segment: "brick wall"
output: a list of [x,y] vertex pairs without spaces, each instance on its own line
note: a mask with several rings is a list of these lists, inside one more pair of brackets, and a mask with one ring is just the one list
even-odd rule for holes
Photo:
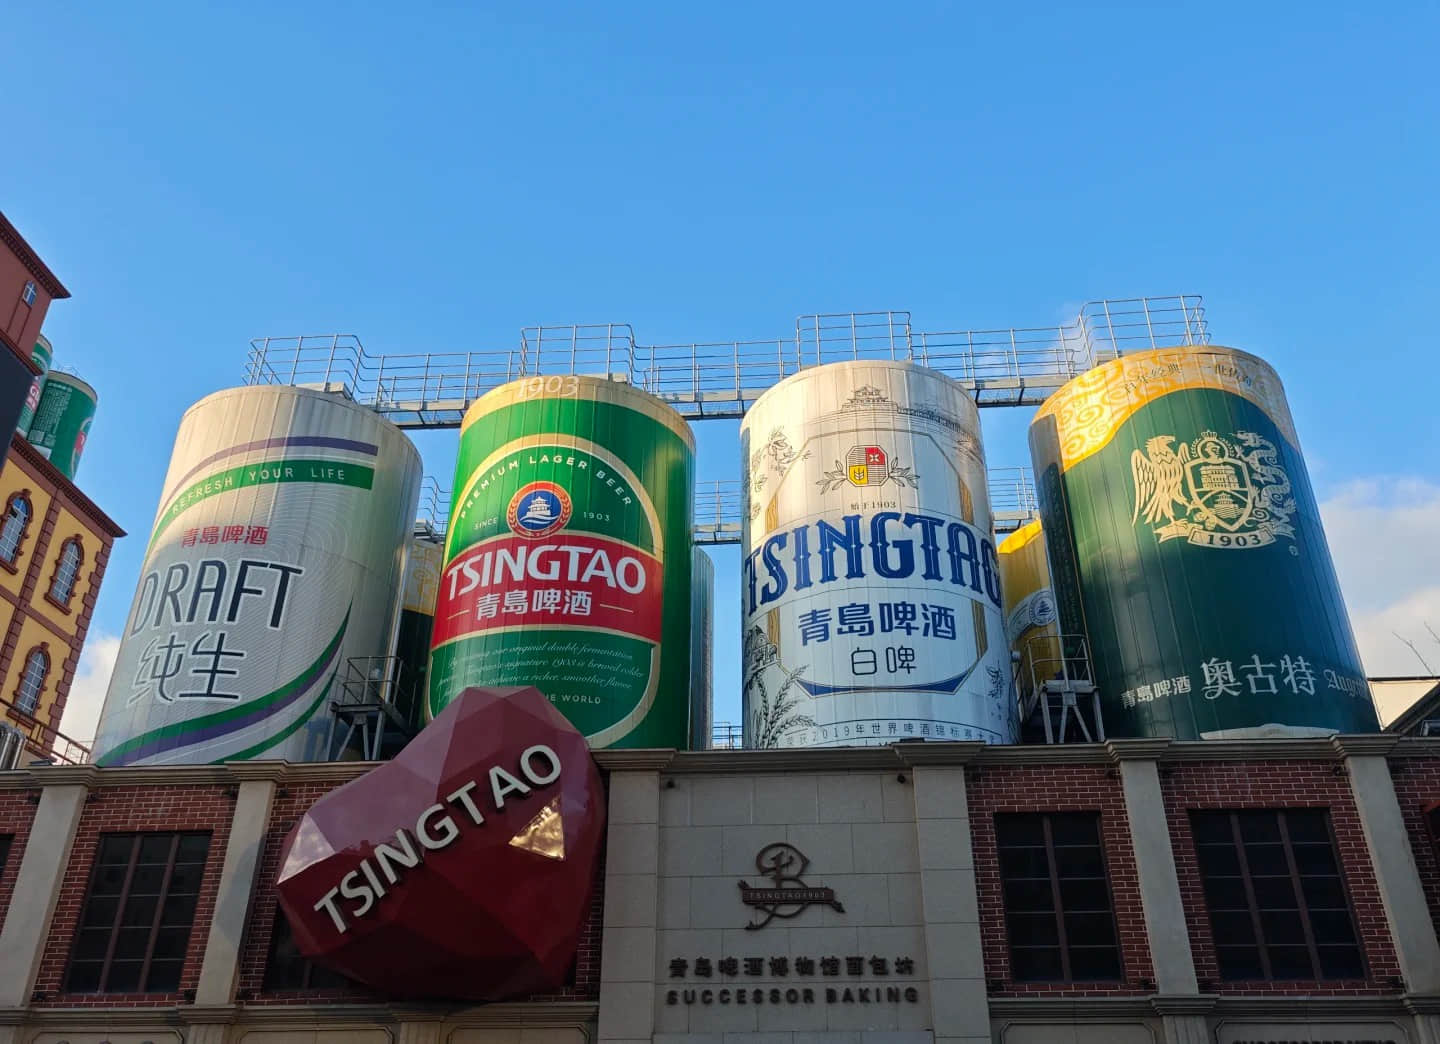
[[[238,989],[249,1005],[286,1004],[308,1001],[382,1002],[386,999],[358,983],[327,989],[287,990],[265,990],[264,981],[278,904],[275,886],[282,846],[289,831],[315,801],[340,784],[340,780],[286,787],[284,797],[277,793],[263,848],[256,887],[241,947]],[[574,984],[555,993],[528,998],[532,1000],[597,1000],[599,992],[604,869],[603,848],[590,910],[579,948]]]
[[0,790],[0,835],[12,836],[8,857],[0,870],[0,927],[4,921],[24,850],[27,843],[37,806],[31,799],[32,792],[21,790]]
[[[181,1002],[185,992],[196,988],[225,853],[234,801],[220,785],[105,787],[92,792],[83,810],[52,923],[35,989],[45,996],[38,1005],[68,1007],[169,1007]],[[167,831],[210,831],[211,839],[179,990],[173,993],[105,995],[61,993],[71,945],[86,894],[101,833]]]
[[[1325,761],[1290,761],[1286,762],[1196,762],[1162,766],[1160,775],[1196,970],[1202,992],[1261,994],[1355,995],[1402,992],[1389,981],[1400,973],[1348,779],[1337,771],[1337,763]],[[1365,980],[1221,981],[1188,814],[1190,810],[1219,810],[1247,808],[1326,808],[1329,812],[1345,883],[1369,972]]]
[[1440,930],[1440,864],[1437,859],[1434,842],[1422,811],[1425,806],[1440,799],[1440,759],[1407,757],[1390,759],[1389,765],[1400,807],[1433,922]]
[[[987,766],[978,772],[972,771],[967,787],[986,978],[1005,982],[989,991],[994,996],[1096,996],[1122,994],[1139,995],[1153,993],[1153,974],[1123,793],[1115,770],[1097,766]],[[1002,892],[993,821],[996,813],[1098,811],[1123,964],[1123,981],[1088,983],[1011,983]]]

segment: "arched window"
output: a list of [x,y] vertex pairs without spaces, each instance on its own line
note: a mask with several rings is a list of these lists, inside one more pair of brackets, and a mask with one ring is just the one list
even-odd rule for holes
[[31,649],[26,658],[15,695],[17,709],[26,714],[33,716],[38,708],[50,667],[50,660],[44,644]]
[[0,521],[0,563],[14,570],[33,512],[33,507],[26,491],[22,490],[11,495],[7,501],[2,521]]
[[80,570],[84,560],[83,549],[79,537],[71,537],[63,541],[56,564],[56,568],[47,596],[50,601],[68,612],[78,581]]

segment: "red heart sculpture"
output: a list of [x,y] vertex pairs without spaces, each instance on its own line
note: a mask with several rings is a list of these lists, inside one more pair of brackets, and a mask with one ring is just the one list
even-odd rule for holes
[[605,819],[605,791],[584,739],[537,688],[467,689],[406,746],[399,756],[319,799],[291,831],[282,851],[277,894],[304,955],[390,996],[496,1000],[559,988],[575,956],[588,909]]

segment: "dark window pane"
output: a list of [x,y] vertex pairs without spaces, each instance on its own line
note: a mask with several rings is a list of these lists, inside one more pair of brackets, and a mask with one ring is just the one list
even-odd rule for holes
[[1234,912],[1213,911],[1211,915],[1212,933],[1217,946],[1233,946],[1243,944],[1253,944],[1255,940],[1252,915],[1249,910]]
[[1251,946],[1217,946],[1217,960],[1221,976],[1225,980],[1240,980],[1261,979],[1265,978],[1258,949]]
[[1231,845],[1233,841],[1232,829],[1228,814],[1200,814],[1192,816],[1192,835],[1198,846],[1209,842]]
[[115,960],[139,960],[143,958],[150,939],[150,932],[148,926],[140,928],[121,928],[116,933],[113,956]]
[[1247,845],[1258,842],[1279,842],[1281,838],[1279,823],[1275,812],[1263,811],[1265,812],[1239,812],[1235,817],[1238,824],[1242,841]]
[[130,894],[159,895],[165,878],[166,867],[162,865],[136,865],[131,879]]
[[1027,879],[1005,881],[1004,886],[1004,897],[1006,908],[1019,911],[1049,910],[1053,909],[1053,896],[1051,883],[1048,877],[1042,880]]
[[152,961],[145,989],[146,992],[172,992],[178,989],[184,962],[180,960]]
[[1066,845],[1079,844],[1098,846],[1099,842],[1098,829],[1098,817],[1088,814],[1080,815],[1051,815],[1050,820],[1053,844],[1058,847]]
[[110,964],[108,979],[105,986],[105,991],[118,993],[139,991],[140,977],[143,962],[139,960],[122,961],[116,960]]
[[92,890],[94,895],[117,895],[121,892],[126,876],[126,867],[122,866],[105,866],[98,873]]
[[1077,879],[1060,881],[1061,902],[1066,910],[1087,911],[1109,911],[1109,899],[1107,883],[1104,879],[1094,880]]
[[114,924],[119,907],[119,896],[92,898],[85,908],[81,921],[81,926],[87,928],[111,928]]
[[80,961],[72,962],[66,980],[66,991],[76,993],[89,993],[98,991],[104,963],[97,961]]
[[161,926],[191,925],[197,900],[197,896],[193,894],[176,895],[172,894],[166,898],[161,914]]
[[1070,953],[1072,980],[1113,980],[1121,977],[1121,969],[1118,949],[1112,946],[1082,947],[1071,947]]
[[1207,844],[1198,847],[1197,855],[1202,873],[1210,874],[1237,875],[1242,871],[1237,849],[1232,845]]
[[1352,945],[1346,946],[1331,946],[1323,945],[1318,947],[1321,965],[1322,977],[1328,979],[1353,978],[1364,978],[1363,965],[1358,947]]
[[1102,946],[1114,946],[1116,942],[1114,920],[1108,911],[1092,913],[1067,913],[1064,918],[1067,940],[1072,948],[1079,945]]
[[138,863],[144,865],[165,865],[169,860],[173,839],[173,835],[151,835],[142,838],[140,843]]
[[110,939],[111,931],[107,928],[100,929],[83,929],[77,932],[73,958],[83,961],[103,960]]
[[1054,915],[1049,913],[1034,914],[1012,913],[1007,916],[1007,924],[1012,945],[1016,946],[1051,945],[1058,944],[1058,926]]
[[1308,949],[1303,945],[1296,946],[1268,946],[1267,953],[1271,966],[1271,977],[1275,979],[1310,979],[1315,977],[1315,970]]
[[1043,815],[1005,815],[996,817],[996,830],[997,842],[1002,846],[1027,844],[1044,845]]
[[189,925],[183,927],[162,929],[157,932],[152,956],[156,959],[179,959],[184,957],[190,931]]
[[1331,842],[1326,813],[1320,810],[1290,810],[1285,813],[1287,829],[1292,843],[1313,842],[1323,843],[1328,851]]
[[203,863],[207,858],[210,838],[209,834],[198,833],[181,835],[177,856],[177,862],[186,863]]
[[1349,911],[1344,909],[1331,911],[1311,911],[1310,915],[1312,930],[1317,944],[1354,944],[1355,934]]
[[1045,848],[1022,847],[1018,848],[1000,849],[999,854],[1000,870],[1002,877],[1023,877],[1048,878],[1048,863]]
[[1284,944],[1305,945],[1304,926],[1299,911],[1280,911],[1276,912],[1262,912],[1261,917],[1262,930],[1268,945]]
[[1334,877],[1308,877],[1301,880],[1302,893],[1308,906],[1313,909],[1345,909],[1346,905],[1343,887],[1339,879]]
[[1250,874],[1268,876],[1284,875],[1289,873],[1289,866],[1286,859],[1284,846],[1278,843],[1268,844],[1246,844],[1245,854]]
[[113,865],[117,864],[121,866],[128,864],[136,839],[134,835],[109,835],[102,837],[97,855],[97,862],[102,865]]
[[1288,875],[1281,877],[1253,877],[1252,884],[1257,904],[1261,910],[1269,909],[1292,910],[1299,908],[1293,881]]
[[1338,872],[1331,846],[1328,841],[1323,844],[1296,844],[1293,848],[1297,870],[1301,875],[1331,875]]
[[1103,875],[1103,858],[1101,849],[1097,847],[1075,847],[1055,848],[1057,873],[1062,877],[1071,876],[1099,877]]
[[143,926],[147,928],[153,923],[155,915],[159,902],[158,896],[138,896],[132,895],[126,904],[121,920],[122,926]]
[[1204,888],[1207,903],[1212,910],[1249,910],[1248,899],[1243,877],[1215,877],[1205,880]]
[[189,893],[198,893],[203,873],[203,864],[187,864],[176,866],[173,871],[169,890],[172,894]]
[[1018,981],[1055,981],[1063,978],[1063,968],[1059,948],[1032,948],[1011,946],[1011,976]]

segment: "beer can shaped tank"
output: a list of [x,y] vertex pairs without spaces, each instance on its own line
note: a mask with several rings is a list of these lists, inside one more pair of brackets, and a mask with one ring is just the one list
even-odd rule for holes
[[861,361],[814,367],[787,379],[761,396],[742,423],[744,505],[742,523],[743,712],[746,747],[758,748],[885,744],[909,738],[1014,742],[1015,723],[1009,655],[1001,609],[1001,592],[977,410],[965,388],[936,372],[905,363]]
[[46,375],[27,437],[31,444],[67,478],[74,480],[97,408],[97,393],[88,383],[73,374],[51,370]]
[[1062,671],[1057,621],[1057,611],[1041,524],[1038,520],[1028,523],[1007,536],[997,547],[1003,596],[1007,643],[1017,658],[1017,685],[1023,706],[1039,684]]
[[536,685],[595,747],[686,747],[690,698],[690,587],[695,447],[687,422],[663,402],[625,384],[592,377],[567,375],[524,379],[495,389],[472,404],[462,426],[432,646],[428,711],[433,717],[468,686]]
[[45,380],[53,360],[53,349],[48,339],[41,335],[36,340],[31,357],[32,362],[39,368],[40,373],[33,378],[16,424],[16,430],[27,435],[39,404]]
[[180,428],[98,727],[95,750],[100,765],[203,763],[246,759],[325,760],[329,721],[327,698],[339,699],[348,677],[363,679],[381,662],[393,639],[405,551],[419,494],[422,461],[409,439],[391,423],[339,396],[290,387],[262,386],[217,391],[185,412]]
[[1043,404],[1030,428],[1030,442],[1063,632],[1088,635],[1107,736],[1193,739],[1377,731],[1378,723],[1281,382],[1272,367],[1251,354],[1219,346],[1192,346],[1127,354],[1072,380]]

